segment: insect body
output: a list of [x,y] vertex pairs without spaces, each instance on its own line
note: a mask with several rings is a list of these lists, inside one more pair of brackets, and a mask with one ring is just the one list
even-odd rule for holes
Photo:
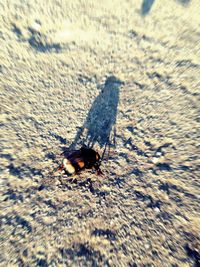
[[100,157],[99,153],[94,150],[90,148],[84,147],[83,146],[80,150],[76,150],[71,153],[64,158],[60,170],[64,170],[67,174],[71,175],[80,171],[86,168],[86,169],[90,169],[94,167],[97,170],[98,174],[101,174],[100,165]]

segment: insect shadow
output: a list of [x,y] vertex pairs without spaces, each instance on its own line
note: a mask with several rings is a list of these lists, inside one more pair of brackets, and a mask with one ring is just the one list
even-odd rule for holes
[[[119,99],[119,90],[123,82],[114,76],[109,76],[106,80],[104,85],[101,91],[94,101],[90,110],[89,111],[87,116],[83,125],[77,132],[73,142],[70,146],[69,150],[75,149],[77,145],[85,145],[91,148],[96,144],[98,144],[100,148],[104,148],[104,153],[107,146],[116,145],[116,126],[115,128],[117,114],[117,110]],[[111,141],[111,134],[113,135]]]

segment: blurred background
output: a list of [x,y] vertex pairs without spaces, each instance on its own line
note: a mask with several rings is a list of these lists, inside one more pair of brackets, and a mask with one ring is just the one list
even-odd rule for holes
[[[199,132],[200,112],[199,108],[200,84],[200,0],[111,0],[94,1],[74,0],[65,1],[13,0],[0,0],[0,94],[1,168],[0,266],[133,266],[157,266],[184,267],[199,266],[200,262],[200,207],[198,170],[200,166],[199,151]],[[109,139],[110,145],[110,153],[102,163],[103,178],[91,171],[83,171],[72,180],[65,175],[56,175],[53,171],[60,163],[62,159],[61,152],[69,147],[78,147],[85,140],[94,144],[94,148],[101,154]]]

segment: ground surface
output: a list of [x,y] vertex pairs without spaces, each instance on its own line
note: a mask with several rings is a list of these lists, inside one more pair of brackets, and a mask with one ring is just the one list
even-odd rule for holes
[[[109,0],[95,1],[19,1],[0,0],[0,60],[1,122],[1,221],[0,266],[172,266],[198,266],[200,261],[200,219],[199,215],[200,207],[198,171],[200,164],[199,158],[200,30],[199,1],[168,0],[130,1]],[[105,176],[101,177],[92,172],[84,171],[72,182],[68,177],[51,173],[63,157],[59,154],[67,147],[79,147],[82,142],[92,143],[101,154],[109,137],[111,141],[110,158],[101,165]]]

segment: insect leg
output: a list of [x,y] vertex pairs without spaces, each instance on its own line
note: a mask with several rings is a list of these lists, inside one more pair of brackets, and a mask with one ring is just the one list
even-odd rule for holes
[[116,148],[116,127],[114,125],[114,130],[113,143]]
[[102,162],[106,151],[106,150],[108,143],[109,142],[106,142],[104,150],[102,154],[101,160]]

